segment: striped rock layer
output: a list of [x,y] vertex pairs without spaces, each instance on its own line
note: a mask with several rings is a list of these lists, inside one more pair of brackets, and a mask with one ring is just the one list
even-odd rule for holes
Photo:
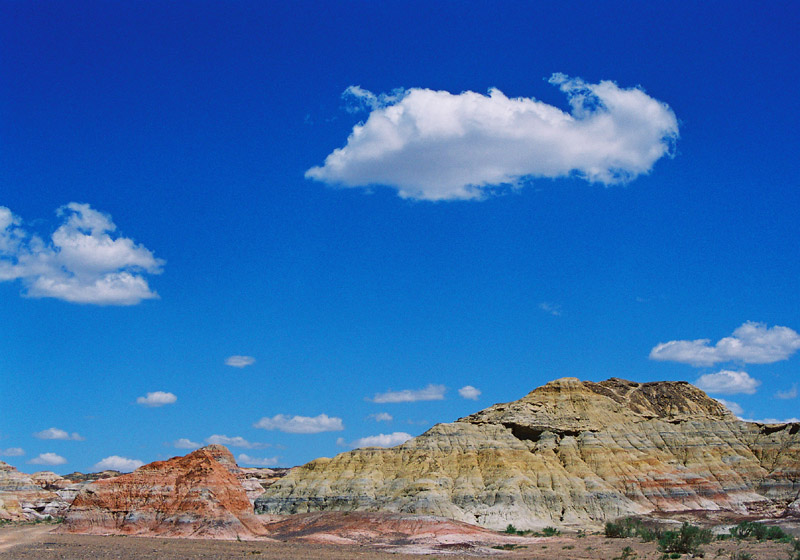
[[211,445],[184,456],[148,464],[129,474],[95,481],[82,489],[67,512],[62,531],[89,534],[121,534],[180,537],[237,538],[252,538],[266,534],[263,524],[253,513],[253,508],[239,479],[239,470],[232,455],[223,445]]
[[384,511],[442,516],[501,530],[510,523],[523,530],[549,526],[594,526],[625,515],[702,511],[746,515],[777,516],[800,512],[800,424],[763,424],[740,421],[720,403],[686,382],[636,383],[614,378],[598,383],[566,378],[547,383],[518,401],[496,405],[452,423],[436,425],[427,432],[393,449],[361,448],[329,458],[321,458],[294,469],[271,486],[255,501],[256,513],[287,514],[321,511]]

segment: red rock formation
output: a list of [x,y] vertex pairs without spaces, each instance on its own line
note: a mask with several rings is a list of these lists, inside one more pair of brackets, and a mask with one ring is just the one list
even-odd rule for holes
[[232,455],[224,446],[211,445],[184,456],[148,464],[129,474],[97,481],[87,486],[78,494],[68,512],[62,530],[66,532],[97,534],[126,534],[148,536],[203,537],[228,539],[260,537],[266,533],[262,522],[255,516],[250,502],[238,478],[239,470]]

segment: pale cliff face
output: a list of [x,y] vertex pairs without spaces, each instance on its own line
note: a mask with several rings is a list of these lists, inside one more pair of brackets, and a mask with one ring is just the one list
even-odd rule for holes
[[315,461],[291,471],[256,500],[256,512],[291,513],[325,510],[391,511],[440,515],[501,530],[511,523],[520,528],[538,528],[548,525],[597,525],[622,515],[675,511],[705,510],[778,515],[790,508],[797,508],[800,489],[800,424],[766,426],[740,421],[719,403],[687,383],[666,382],[639,384],[617,379],[594,383],[567,378],[548,383],[518,401],[497,405],[453,423],[437,425],[423,435],[392,449],[366,448]]

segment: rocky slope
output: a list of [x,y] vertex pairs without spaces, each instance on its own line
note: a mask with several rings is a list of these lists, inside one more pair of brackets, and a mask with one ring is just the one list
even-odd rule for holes
[[283,514],[330,510],[349,511],[387,511],[436,515],[498,529],[512,522],[517,528],[534,529],[549,525],[596,525],[624,515],[700,510],[771,516],[800,512],[800,424],[765,425],[740,421],[729,410],[686,382],[635,383],[614,378],[597,384],[566,378],[547,383],[516,402],[496,405],[453,423],[437,425],[424,434],[392,449],[366,448],[316,460],[295,469],[269,487],[255,503],[257,513]]
[[0,519],[7,521],[29,521],[63,517],[77,490],[71,482],[66,480],[54,473],[46,471],[35,473],[31,475],[19,472],[16,468],[0,460]]
[[245,539],[265,535],[264,525],[253,513],[252,505],[239,479],[240,471],[229,451],[221,445],[211,445],[184,456],[148,464],[129,474],[98,480],[82,489],[75,499],[67,514],[62,530],[68,532],[99,534],[122,534]]

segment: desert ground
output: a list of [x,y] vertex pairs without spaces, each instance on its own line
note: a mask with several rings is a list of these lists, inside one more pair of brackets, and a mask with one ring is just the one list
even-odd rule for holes
[[[437,549],[424,549],[418,545],[410,546],[398,542],[393,546],[319,544],[300,541],[235,541],[57,534],[53,525],[5,525],[0,528],[0,559],[18,560],[126,560],[143,559],[176,560],[180,559],[215,560],[254,558],[265,560],[399,560],[403,558],[432,558],[449,559],[502,558],[534,560],[586,560],[590,559],[655,560],[662,558],[654,543],[644,543],[638,538],[610,539],[598,534],[579,537],[573,535],[531,539],[520,537],[519,544],[508,550],[480,547],[437,545]],[[704,546],[704,558],[711,560],[725,560],[749,557],[753,560],[784,560],[790,556],[791,545],[773,542],[731,541],[713,542]]]

